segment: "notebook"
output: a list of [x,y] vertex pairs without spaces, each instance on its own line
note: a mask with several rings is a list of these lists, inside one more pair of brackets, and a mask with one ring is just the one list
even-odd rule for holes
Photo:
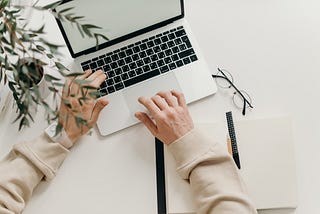
[[[295,166],[294,147],[292,137],[292,122],[290,117],[280,117],[282,118],[264,119],[236,122],[234,121],[241,164],[241,174],[247,186],[248,191],[257,209],[290,208],[296,208],[298,203],[297,201],[296,174]],[[174,160],[171,154],[165,149],[165,163],[167,207],[167,213],[194,213],[196,209],[189,185],[186,181],[182,180],[176,172]],[[214,124],[198,124],[198,126],[216,138],[217,141],[224,144],[227,150],[226,140],[227,136],[227,126],[226,121]]]

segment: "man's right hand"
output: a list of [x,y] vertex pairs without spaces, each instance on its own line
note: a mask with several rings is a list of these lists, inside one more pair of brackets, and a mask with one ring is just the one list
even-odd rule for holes
[[191,117],[187,108],[186,102],[183,94],[179,92],[175,91],[168,91],[166,92],[160,92],[151,98],[141,97],[138,100],[150,113],[154,120],[151,119],[146,113],[142,112],[137,112],[135,115],[150,131],[153,135],[163,142],[168,145],[182,137],[193,129],[194,125]]

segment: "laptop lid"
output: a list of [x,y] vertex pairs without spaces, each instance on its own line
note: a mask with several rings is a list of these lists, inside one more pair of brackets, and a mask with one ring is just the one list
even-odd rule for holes
[[[107,0],[95,0],[91,1],[85,0],[78,0],[74,1],[66,0],[55,9],[58,12],[70,7],[74,8],[72,12],[78,16],[85,16],[83,24],[93,24],[102,28],[93,32],[102,34],[110,40],[108,42],[100,37],[98,49],[99,50],[123,41],[163,26],[176,20],[184,17],[184,13],[183,0]],[[83,38],[75,25],[72,25],[68,22],[57,20],[58,24],[64,38],[67,46],[73,58],[97,51],[95,38]]]

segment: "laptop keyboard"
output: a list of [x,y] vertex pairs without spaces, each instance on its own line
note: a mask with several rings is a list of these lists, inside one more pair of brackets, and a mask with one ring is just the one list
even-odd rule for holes
[[177,68],[191,63],[198,60],[184,28],[181,26],[135,43],[102,55],[82,63],[81,64],[83,71],[90,69],[94,72],[100,69],[106,73],[107,77],[106,81],[102,83],[99,90],[102,96],[113,93],[140,82],[173,70]]

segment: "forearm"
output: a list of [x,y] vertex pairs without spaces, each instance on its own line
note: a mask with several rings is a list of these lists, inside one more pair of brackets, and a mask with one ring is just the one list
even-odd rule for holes
[[9,213],[21,213],[25,206],[25,204],[31,196],[34,189],[43,178],[48,179],[54,178],[53,177],[68,153],[68,150],[64,149],[61,145],[49,142],[49,140],[43,135],[33,141],[19,144],[14,146],[12,151],[2,160],[0,162],[0,213],[6,214]]
[[176,160],[178,166],[177,170],[183,179],[189,180],[194,196],[196,203],[199,206],[198,213],[217,213],[221,214],[228,213],[257,213],[246,191],[244,184],[234,163],[231,157],[223,147],[223,146],[217,143],[213,143],[213,140],[203,134],[199,130],[195,129],[182,138],[169,146],[169,148]]

